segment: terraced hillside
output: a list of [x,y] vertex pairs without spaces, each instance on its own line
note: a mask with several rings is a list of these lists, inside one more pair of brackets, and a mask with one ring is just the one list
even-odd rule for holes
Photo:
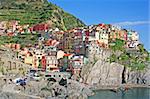
[[18,20],[22,24],[29,24],[31,25],[43,22],[48,22],[52,24],[52,27],[57,27],[64,30],[69,29],[76,27],[84,26],[85,24],[77,18],[74,16],[64,11],[64,10],[53,4],[48,2],[47,0],[0,0],[0,21]]

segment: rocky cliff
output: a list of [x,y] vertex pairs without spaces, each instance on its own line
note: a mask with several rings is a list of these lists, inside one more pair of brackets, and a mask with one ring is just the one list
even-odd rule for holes
[[[83,67],[81,73],[81,77],[83,78],[84,82],[89,84],[92,85],[109,86],[117,86],[123,84],[145,84],[150,85],[150,70],[149,66],[143,70],[142,71],[138,70],[132,70],[129,68],[118,63],[114,62],[111,63],[107,60],[110,56],[112,52],[107,50],[103,50],[98,56],[97,54],[96,59],[97,59],[94,63],[95,56],[93,55],[91,55],[89,63]],[[119,56],[119,54],[121,53],[117,52]]]

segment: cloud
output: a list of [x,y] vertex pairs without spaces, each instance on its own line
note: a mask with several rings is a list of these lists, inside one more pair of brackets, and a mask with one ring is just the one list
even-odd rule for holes
[[135,21],[133,22],[128,21],[124,22],[115,23],[112,25],[125,26],[132,26],[137,25],[150,24],[150,21]]

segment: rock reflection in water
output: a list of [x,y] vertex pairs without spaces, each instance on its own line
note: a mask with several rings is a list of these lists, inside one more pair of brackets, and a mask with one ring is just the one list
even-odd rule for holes
[[115,92],[107,90],[101,90],[95,92],[97,93],[93,96],[89,97],[89,99],[150,99],[150,89],[146,88],[134,88],[129,90],[125,92],[118,91],[120,92]]

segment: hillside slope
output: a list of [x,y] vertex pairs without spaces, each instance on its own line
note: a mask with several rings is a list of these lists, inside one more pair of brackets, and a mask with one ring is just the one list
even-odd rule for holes
[[0,21],[18,20],[22,24],[29,24],[31,25],[43,22],[47,22],[51,23],[52,27],[57,27],[64,30],[69,29],[76,27],[84,26],[85,24],[77,18],[74,16],[64,11],[64,10],[57,6],[51,3],[50,3],[46,0],[0,0]]

